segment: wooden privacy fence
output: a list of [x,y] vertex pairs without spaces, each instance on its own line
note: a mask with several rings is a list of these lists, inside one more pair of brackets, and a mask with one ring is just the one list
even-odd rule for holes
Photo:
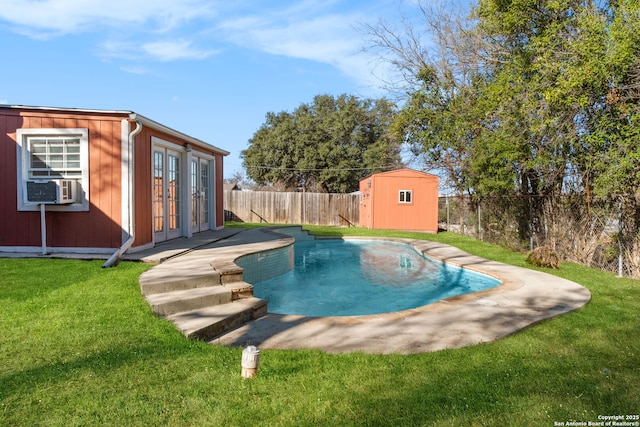
[[359,226],[359,206],[361,198],[360,194],[297,193],[291,192],[269,192],[241,191],[225,190],[224,195],[224,205],[225,221],[234,221],[258,223],[291,224],[329,225],[338,226]]

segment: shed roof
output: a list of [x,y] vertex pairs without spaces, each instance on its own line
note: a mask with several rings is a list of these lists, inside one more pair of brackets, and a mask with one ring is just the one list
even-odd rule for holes
[[437,178],[436,175],[423,172],[408,168],[402,168],[394,170],[391,171],[381,172],[373,174],[361,179],[361,181],[369,178],[375,176],[400,176],[400,175],[404,176],[411,175],[423,177],[432,177]]
[[111,110],[89,109],[72,108],[50,107],[36,106],[14,105],[0,105],[0,108],[19,110],[44,111],[72,113],[88,113],[105,114],[120,115],[132,121],[140,122],[143,126],[147,126],[151,128],[173,136],[199,147],[206,148],[224,156],[229,155],[229,152],[198,139],[190,136],[129,110]]

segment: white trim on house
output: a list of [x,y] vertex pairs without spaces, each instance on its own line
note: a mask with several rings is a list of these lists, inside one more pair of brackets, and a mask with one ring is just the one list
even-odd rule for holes
[[162,146],[162,147],[170,149],[170,150],[182,152],[186,151],[186,147],[181,145],[176,144],[155,136],[151,137],[152,146]]
[[[70,254],[84,254],[109,255],[118,248],[97,248],[75,247],[53,247],[47,246],[46,249],[47,254],[59,254],[63,253]],[[42,246],[0,246],[0,253],[35,253],[42,254]]]
[[[29,174],[30,151],[28,145],[29,139],[35,137],[59,137],[63,136],[76,137],[80,139],[80,151],[81,177],[78,179],[74,178],[70,178],[78,181],[78,200],[74,203],[62,205],[55,205],[51,204],[46,206],[46,211],[56,211],[71,212],[88,211],[90,198],[89,191],[89,133],[87,128],[20,128],[16,130],[16,144],[17,194],[17,205],[18,211],[39,211],[41,206],[37,203],[31,203],[26,200],[26,182],[30,179]],[[43,177],[44,181],[50,178]]]
[[144,125],[172,136],[184,141],[194,146],[213,151],[218,154],[225,156],[231,153],[200,140],[168,127],[145,117],[136,113],[131,112],[129,118],[133,121],[139,121]]

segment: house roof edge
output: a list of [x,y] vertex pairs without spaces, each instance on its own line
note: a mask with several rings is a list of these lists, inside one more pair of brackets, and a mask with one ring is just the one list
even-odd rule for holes
[[204,148],[211,149],[217,153],[225,156],[230,154],[230,152],[222,149],[199,139],[190,136],[167,126],[134,112],[130,112],[129,119],[133,121],[139,121],[144,125],[184,140],[196,146]]
[[196,146],[212,150],[220,155],[227,156],[230,152],[222,149],[199,139],[190,136],[160,123],[129,110],[106,110],[96,109],[74,108],[59,107],[0,104],[0,108],[4,108],[16,110],[50,111],[59,112],[73,112],[84,113],[107,114],[116,114],[133,121],[139,121],[144,125],[184,140]]

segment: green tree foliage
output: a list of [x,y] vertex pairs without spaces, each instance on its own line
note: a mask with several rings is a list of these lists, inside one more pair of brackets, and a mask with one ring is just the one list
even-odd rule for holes
[[[574,105],[565,105],[566,95],[561,88],[566,76],[565,72],[573,59],[568,53],[571,44],[577,41],[576,15],[581,7],[581,1],[506,1],[486,0],[480,2],[474,13],[479,25],[474,30],[486,43],[486,49],[489,54],[485,70],[487,84],[482,96],[490,107],[485,113],[492,126],[483,128],[477,149],[473,149],[476,164],[471,165],[475,179],[474,190],[483,193],[510,189],[522,194],[549,194],[562,189],[569,159],[576,136],[573,119],[575,115]],[[510,173],[496,174],[494,163],[492,147],[499,147],[505,157],[510,159]],[[482,185],[496,176],[501,178],[499,187]]]
[[395,106],[385,99],[371,100],[343,94],[339,96],[317,95],[311,104],[302,104],[292,112],[268,113],[265,122],[255,133],[249,142],[249,147],[240,154],[248,177],[260,185],[269,184],[282,184],[286,189],[297,190],[343,193],[357,190],[359,180],[368,174],[400,167],[400,144],[391,135],[388,130],[395,114]]
[[[434,46],[431,50],[402,48],[420,46],[420,40],[404,41],[399,35],[391,36],[386,26],[379,27],[372,33],[379,38],[379,45],[397,57],[393,64],[407,64],[402,71],[414,69],[419,85],[410,87],[408,98],[393,128],[431,165],[446,171],[454,188],[479,196],[501,194],[548,195],[569,191],[583,191],[590,197],[608,197],[612,194],[640,198],[640,2],[633,0],[479,0],[469,17],[456,21],[451,14],[438,14],[423,6],[424,21]],[[405,33],[411,37],[421,33],[412,28]]]

